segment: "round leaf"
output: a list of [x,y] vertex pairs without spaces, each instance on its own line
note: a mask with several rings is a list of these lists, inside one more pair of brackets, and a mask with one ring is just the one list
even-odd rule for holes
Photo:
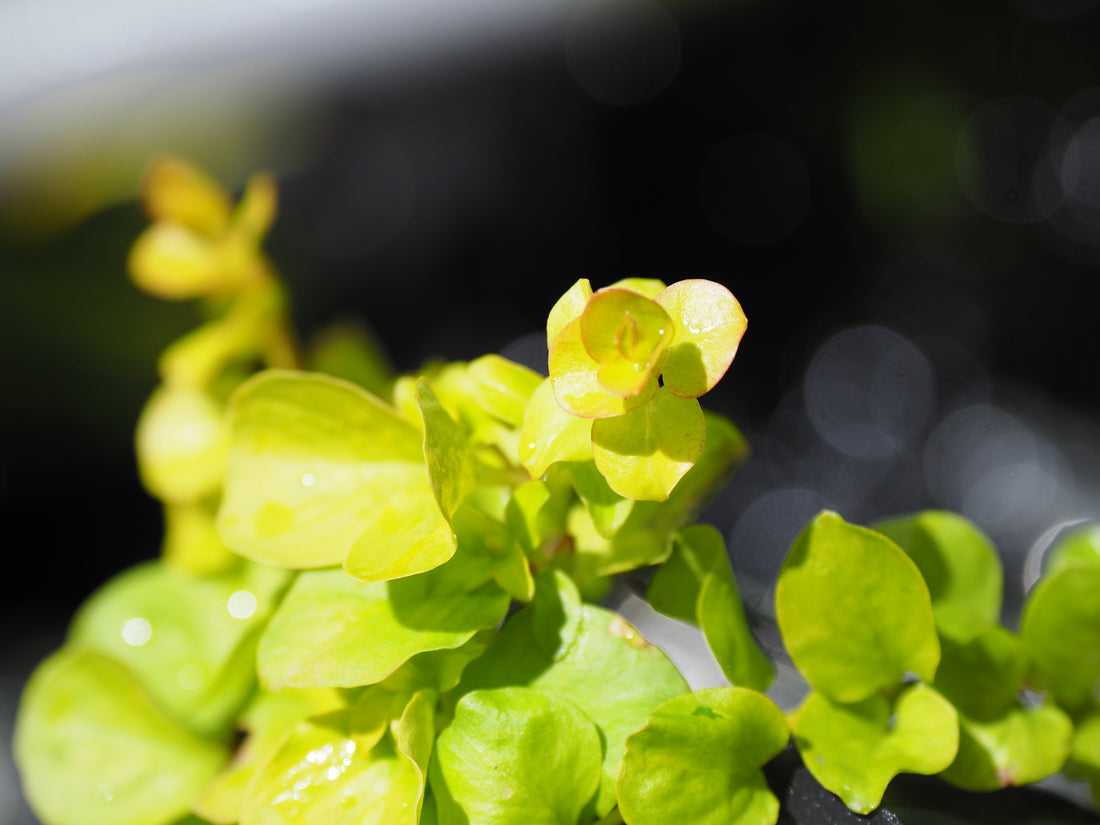
[[1003,574],[1001,564],[993,545],[981,531],[963,517],[953,513],[938,511],[926,511],[915,515],[877,523],[872,527],[892,540],[910,556],[920,570],[929,590],[937,627],[941,634],[964,641],[999,623],[1003,585]]
[[162,710],[201,734],[221,732],[230,722],[255,686],[253,659],[257,635],[267,621],[288,579],[286,572],[238,561],[233,570],[217,576],[196,577],[152,561],[121,573],[96,592],[75,615],[69,638],[73,643],[98,649],[130,667]]
[[575,825],[600,782],[601,744],[597,730],[578,708],[563,698],[519,687],[468,693],[458,702],[453,723],[440,734],[431,766],[431,783],[440,825]]
[[934,774],[946,769],[956,757],[959,736],[957,714],[951,705],[933,689],[917,684],[900,695],[893,707],[879,694],[854,704],[835,704],[820,693],[811,693],[800,709],[790,715],[791,729],[805,766],[821,785],[839,796],[852,811],[865,814],[877,808],[889,782],[899,772]]
[[585,349],[600,366],[598,373],[600,383],[609,391],[624,398],[635,396],[643,390],[674,334],[673,325],[666,312],[655,302],[630,290],[608,288],[597,291],[590,300],[580,318],[580,333]]
[[[592,605],[582,604],[567,592],[546,608],[539,605],[546,591],[536,591],[536,602],[512,615],[484,655],[469,665],[457,690],[459,695],[471,690],[511,686],[524,686],[565,698],[580,708],[599,730],[604,743],[603,776],[594,806],[596,814],[603,816],[615,806],[614,787],[628,735],[642,727],[648,713],[662,703],[689,690],[680,673],[660,649],[649,644],[636,631],[615,614]],[[558,610],[563,626],[556,649],[550,650],[547,614]]]
[[712,389],[724,375],[733,359],[747,327],[747,321],[739,302],[724,286],[708,280],[690,279],[674,283],[656,296],[654,300],[667,312],[675,326],[675,338],[669,350],[663,369],[663,385],[674,395],[686,398],[696,398]]
[[928,591],[916,565],[892,542],[876,532],[846,523],[839,515],[826,511],[818,515],[796,539],[780,572],[776,592],[776,619],[791,658],[815,689],[837,702],[858,702],[879,690],[899,684],[908,672],[931,682],[941,655]]
[[42,820],[57,825],[168,825],[184,815],[192,798],[208,783],[227,756],[224,748],[199,738],[159,713],[127,667],[100,653],[67,647],[44,661],[27,682],[16,724],[13,749],[28,801]]
[[1030,594],[1021,619],[1021,634],[1027,652],[1036,669],[1040,687],[1049,687],[1060,704],[1073,710],[1083,707],[1093,696],[1100,677],[1100,593],[1100,565],[1067,566],[1040,581]]
[[640,391],[629,397],[617,395],[609,391],[600,381],[599,373],[600,365],[588,352],[581,337],[580,318],[567,325],[554,340],[549,355],[549,371],[555,397],[561,407],[574,416],[596,419],[620,415],[647,403],[657,391],[659,385],[654,374],[648,373],[647,381]]
[[624,415],[595,420],[592,431],[593,455],[596,466],[615,492],[627,498],[661,501],[667,499],[675,486],[701,456],[706,433],[705,423],[701,408],[696,400],[678,398],[660,389],[651,402]]
[[740,688],[713,688],[674,698],[651,713],[644,728],[629,737],[617,786],[619,806],[625,820],[634,825],[773,825],[778,817],[779,803],[767,784],[760,768],[785,748],[790,734],[783,713],[764,695]]
[[218,524],[221,537],[234,551],[266,563],[298,568],[337,565],[364,535],[380,555],[375,567],[385,565],[405,550],[400,511],[406,510],[418,525],[431,518],[434,497],[424,460],[421,433],[392,410],[353,384],[318,375],[268,371],[243,384],[233,396],[228,413],[232,442]]

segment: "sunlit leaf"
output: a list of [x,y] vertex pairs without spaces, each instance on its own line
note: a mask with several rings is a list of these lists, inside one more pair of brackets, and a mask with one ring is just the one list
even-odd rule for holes
[[257,666],[264,687],[274,690],[286,685],[294,687],[332,686],[349,687],[376,683],[388,677],[413,655],[427,651],[460,647],[480,629],[497,625],[507,610],[508,597],[492,583],[470,592],[448,590],[442,586],[448,571],[444,569],[389,583],[356,581],[340,570],[310,571],[299,576],[272,619],[260,643]]
[[610,392],[600,381],[599,373],[600,365],[588,352],[582,339],[580,318],[566,326],[554,340],[549,355],[549,371],[555,397],[560,405],[570,414],[584,418],[602,418],[617,416],[646,404],[657,393],[658,385],[655,374],[648,373],[647,381],[639,391],[630,397],[624,397]]
[[663,502],[640,502],[635,505],[626,527],[643,524],[670,532],[693,521],[724,486],[738,465],[749,457],[750,448],[743,435],[727,418],[704,410],[706,436],[701,455]]
[[774,666],[751,635],[721,534],[710,525],[694,525],[681,529],[675,537],[673,554],[653,577],[648,593],[651,604],[659,611],[701,627],[709,645],[725,676],[732,684],[760,690],[765,690],[775,677]]
[[421,379],[416,386],[417,405],[421,415],[424,437],[423,450],[432,487],[442,513],[449,518],[475,485],[473,459],[462,431],[442,406],[426,380]]
[[483,356],[470,363],[468,369],[477,400],[485,410],[497,418],[513,426],[521,426],[526,406],[533,393],[543,381],[543,377],[531,369],[493,354]]
[[579,318],[593,293],[589,280],[581,278],[555,303],[549,314],[547,326],[547,350],[552,349],[555,340],[564,328],[569,324]]
[[596,466],[614,491],[625,497],[661,501],[665,500],[679,481],[701,455],[706,433],[704,417],[697,401],[675,397],[662,388],[650,403],[623,415],[595,420],[592,430],[593,456]]
[[784,714],[764,695],[740,688],[713,688],[673,698],[649,714],[645,727],[629,737],[616,792],[624,820],[634,825],[773,825],[778,818],[779,802],[769,788],[760,768],[786,747],[789,734]]
[[697,607],[699,622],[709,646],[727,679],[735,685],[764,690],[771,684],[775,676],[774,664],[761,649],[749,630],[742,603],[732,575],[727,572],[714,571],[704,579]]
[[944,779],[967,790],[986,791],[1035,782],[1057,773],[1062,767],[1069,753],[1073,735],[1073,725],[1067,716],[1055,706],[1024,707],[1017,705],[990,721],[978,721],[959,714],[960,733],[958,753],[954,763],[941,773]]
[[901,694],[893,705],[878,693],[854,704],[836,704],[818,692],[811,693],[802,706],[790,715],[791,729],[805,766],[821,785],[839,796],[852,811],[865,814],[877,808],[889,782],[898,773],[936,774],[947,768],[954,759],[958,748],[958,721],[954,708],[934,690],[923,685],[915,685]]
[[282,741],[297,724],[308,717],[338,710],[344,706],[344,699],[340,691],[332,689],[285,689],[275,693],[258,691],[242,715],[238,725],[247,734],[232,760],[192,803],[192,810],[208,821],[220,825],[231,825],[238,821],[248,785],[257,770],[276,752]]
[[694,399],[712,389],[726,372],[736,353],[747,326],[745,315],[738,301],[724,286],[708,280],[690,279],[674,283],[653,298],[669,315],[675,328],[675,337],[668,351],[663,370],[663,385],[675,396]]
[[776,592],[776,618],[786,646],[794,663],[816,689],[836,702],[858,702],[881,689],[898,684],[909,672],[931,682],[941,655],[928,591],[916,565],[893,542],[873,531],[846,523],[839,515],[826,511],[818,515],[795,540],[780,572]]
[[581,710],[562,697],[523,688],[504,688],[469,692],[458,702],[453,723],[440,734],[431,766],[431,784],[440,825],[573,825],[600,783],[601,743],[596,729]]
[[415,824],[420,822],[420,815],[426,790],[428,765],[435,738],[435,723],[434,718],[436,697],[434,691],[420,691],[412,696],[400,717],[393,725],[393,735],[399,755],[416,772],[418,793],[412,810],[406,808],[402,815],[406,822]]
[[916,563],[929,589],[937,628],[942,635],[963,640],[998,624],[1003,590],[1003,575],[1000,560],[990,540],[961,515],[941,511],[927,511],[910,516],[877,523],[872,527],[898,544]]
[[1093,697],[1100,677],[1100,586],[1100,565],[1066,566],[1052,575],[1042,578],[1029,595],[1021,620],[1021,633],[1027,653],[1035,667],[1037,686],[1049,688],[1060,704],[1072,710],[1080,709]]
[[417,770],[398,750],[391,738],[386,737],[372,747],[361,745],[349,711],[341,711],[299,723],[275,754],[254,777],[248,788],[240,822],[244,825],[286,825],[324,823],[328,825],[415,825],[417,803],[424,791]]
[[552,463],[560,461],[588,461],[592,455],[591,437],[592,419],[574,416],[562,407],[555,398],[553,386],[550,379],[545,379],[534,392],[525,409],[522,424],[518,453],[523,464],[533,478],[541,478]]
[[152,561],[121,573],[96,592],[77,612],[69,635],[72,643],[100,650],[130,667],[160,708],[175,719],[201,733],[221,732],[246,700],[256,681],[252,658],[257,639],[287,581],[286,572],[239,561],[232,570],[218,576],[196,577]]
[[228,755],[221,746],[199,738],[158,711],[127,667],[100,653],[67,647],[44,661],[32,675],[24,691],[14,735],[13,750],[28,801],[42,821],[58,825],[168,825],[184,815],[192,798],[208,783]]
[[[637,631],[615,614],[563,595],[559,612],[565,635],[559,639],[573,638],[563,655],[544,650],[549,622],[546,611],[555,612],[555,607],[540,607],[540,597],[536,592],[536,602],[511,616],[484,655],[469,665],[457,690],[458,696],[472,690],[522,685],[572,701],[598,727],[604,741],[603,774],[593,811],[601,817],[615,806],[614,784],[619,771],[627,736],[643,726],[647,714],[664,702],[689,690],[680,673],[663,652],[645,641]],[[575,631],[568,629],[569,622],[576,622]]]
[[346,565],[350,573],[366,580],[411,575],[439,565],[454,553],[454,536],[440,508],[424,460],[423,435],[388,407],[356,386],[320,375],[268,371],[241,386],[230,405],[229,418],[233,442],[227,468],[224,495],[218,521],[219,532],[230,547],[241,554],[272,564],[301,568],[338,564],[351,552]]
[[153,393],[142,411],[137,430],[136,447],[139,468],[143,484],[150,493],[165,501],[190,503],[216,492],[221,485],[229,444],[228,433],[223,422],[223,410],[209,393],[197,389],[162,386]]
[[626,398],[638,395],[645,388],[674,334],[673,325],[666,312],[652,300],[626,289],[605,288],[597,291],[589,301],[579,320],[581,338],[586,351],[600,365],[597,371],[599,383],[611,393]]

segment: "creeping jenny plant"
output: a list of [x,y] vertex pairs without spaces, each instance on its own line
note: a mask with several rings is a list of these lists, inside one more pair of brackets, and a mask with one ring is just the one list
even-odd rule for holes
[[[27,797],[47,825],[289,824],[590,825],[773,825],[780,805],[760,770],[792,741],[815,778],[857,812],[874,810],[896,772],[935,774],[966,789],[986,790],[1038,780],[1062,769],[1100,785],[1100,543],[1094,530],[1067,535],[1026,607],[1019,636],[999,625],[1002,571],[988,539],[958,515],[930,511],[861,528],[825,511],[795,540],[776,584],[776,617],[787,652],[812,689],[800,707],[785,715],[766,695],[776,667],[751,634],[720,532],[692,521],[748,451],[736,427],[698,404],[731,365],[747,325],[739,302],[712,281],[628,279],[596,291],[582,278],[551,309],[547,325],[548,377],[494,355],[395,378],[360,332],[335,327],[303,354],[287,326],[283,290],[260,246],[276,212],[272,178],[254,176],[237,205],[221,187],[181,160],[152,165],[142,191],[153,225],[136,241],[129,266],[136,285],[166,299],[202,299],[212,320],[168,348],[159,364],[161,379],[138,423],[136,445],[143,484],[163,503],[166,528],[162,558],[116,576],[78,611],[65,646],[42,663],[25,687],[14,748]],[[669,658],[598,600],[615,573],[654,566],[647,597],[657,610],[700,628],[730,686],[692,692]]]

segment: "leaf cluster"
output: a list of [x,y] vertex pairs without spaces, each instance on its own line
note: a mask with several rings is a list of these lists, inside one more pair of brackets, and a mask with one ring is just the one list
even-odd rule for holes
[[[937,773],[967,789],[1037,781],[1063,767],[1100,782],[1099,615],[1095,609],[1100,558],[1090,537],[1068,537],[1028,605],[1019,637],[998,625],[1002,573],[989,541],[959,516],[927,512],[864,529],[824,512],[795,540],[776,586],[776,612],[785,646],[814,691],[788,716],[765,696],[776,667],[752,635],[720,532],[693,519],[748,452],[740,432],[697,402],[726,373],[745,329],[744,313],[726,287],[698,279],[671,284],[632,278],[596,292],[579,280],[552,309],[548,320],[549,378],[493,354],[394,377],[365,331],[334,327],[303,354],[288,329],[281,289],[260,247],[276,206],[270,178],[255,176],[236,207],[218,185],[181,160],[155,163],[145,181],[145,201],[154,223],[135,245],[130,268],[136,284],[162,297],[201,299],[211,320],[167,350],[161,381],[139,420],[136,444],[143,483],[166,508],[162,557],[120,574],[94,594],[75,616],[65,646],[41,665],[25,688],[14,746],[28,800],[48,825],[440,823],[446,825],[774,824],[780,808],[760,769],[794,741],[811,773],[856,812],[871,811],[896,772]],[[600,601],[617,573],[654,566],[647,597],[657,610],[700,629],[730,686],[692,692],[670,659]]]

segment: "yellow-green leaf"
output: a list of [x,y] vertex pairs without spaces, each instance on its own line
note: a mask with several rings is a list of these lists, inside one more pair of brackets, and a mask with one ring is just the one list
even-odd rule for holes
[[[230,549],[259,561],[297,569],[339,564],[355,548],[346,566],[352,574],[365,579],[381,579],[413,574],[439,565],[454,553],[454,536],[437,500],[423,454],[424,435],[389,407],[353,384],[316,374],[268,371],[241,385],[231,401],[228,415],[232,441],[218,523],[219,533]],[[461,484],[454,484],[448,496],[461,492]]]
[[959,738],[957,715],[950,703],[928,686],[914,685],[901,694],[893,705],[879,693],[854,704],[833,703],[819,692],[811,693],[802,706],[789,717],[794,738],[806,767],[821,785],[839,796],[851,810],[865,815],[877,808],[890,781],[898,773],[936,774],[948,767],[955,758]]
[[228,755],[221,746],[200,738],[159,713],[129,669],[104,654],[67,647],[40,664],[24,690],[12,746],[28,801],[42,821],[58,825],[168,825],[184,815],[191,800],[210,780]]
[[593,422],[592,438],[594,463],[616,493],[630,498],[663,501],[702,453],[706,430],[702,411],[697,401],[677,397],[662,389],[658,391],[651,402],[626,414]]
[[898,685],[909,672],[930,683],[939,664],[940,652],[928,590],[915,563],[888,538],[867,529],[846,523],[839,515],[824,510],[796,538],[780,572],[776,592],[776,618],[786,646],[795,664],[815,689],[837,702],[858,702],[882,689]]
[[491,354],[477,359],[469,364],[468,371],[478,403],[493,416],[513,426],[520,426],[529,400],[543,380],[542,376],[528,368],[497,355]]
[[525,408],[520,436],[519,451],[520,460],[534,479],[541,478],[552,463],[559,461],[586,461],[592,457],[591,437],[592,419],[574,416],[562,407],[555,398],[554,390],[550,379],[545,379],[533,393]]
[[764,695],[742,688],[712,688],[673,698],[650,713],[644,727],[627,739],[626,750],[616,787],[618,802],[624,821],[638,825],[775,825],[779,812],[779,802],[768,787],[761,767],[784,749],[790,736],[783,713]]
[[694,399],[712,389],[724,375],[733,359],[747,327],[747,320],[737,299],[721,284],[701,279],[689,279],[674,283],[655,297],[655,302],[665,309],[675,325],[675,338],[668,352],[663,369],[664,386],[674,395]]
[[647,373],[647,381],[639,392],[630,397],[623,397],[610,392],[600,381],[599,375],[600,365],[589,353],[581,337],[581,321],[577,319],[566,326],[554,340],[549,356],[549,372],[557,401],[568,413],[585,418],[601,418],[620,415],[645,404],[656,394],[658,387],[656,377],[651,371]]

